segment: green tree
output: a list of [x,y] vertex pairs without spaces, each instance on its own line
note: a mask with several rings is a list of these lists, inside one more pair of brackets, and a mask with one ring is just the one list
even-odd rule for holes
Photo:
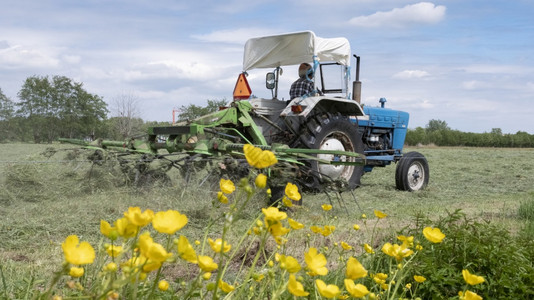
[[18,107],[17,114],[25,119],[33,135],[34,142],[46,141],[51,142],[59,137],[82,138],[95,135],[102,122],[106,117],[108,111],[105,103],[100,96],[90,94],[83,88],[83,84],[75,82],[64,76],[55,76],[50,80],[48,76],[33,76],[27,78],[18,94],[20,101],[17,105]]
[[450,130],[446,121],[441,120],[431,119],[427,125],[426,124],[426,129],[428,132],[432,132],[442,130]]
[[220,108],[218,107],[226,106],[228,101],[225,98],[220,100],[207,100],[207,106],[199,106],[192,104],[187,105],[189,106],[181,106],[179,115],[177,117],[177,122],[184,121],[193,120],[201,116],[203,116],[216,111]]
[[15,110],[14,109],[14,105],[13,101],[6,96],[0,88],[0,142],[3,142],[11,140],[16,136],[13,129],[14,125],[14,121],[13,119]]

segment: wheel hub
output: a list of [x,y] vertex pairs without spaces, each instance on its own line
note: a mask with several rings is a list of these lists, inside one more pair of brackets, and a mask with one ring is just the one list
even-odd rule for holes
[[[319,164],[318,169],[320,173],[330,177],[336,179],[340,177],[347,177],[349,173],[345,171],[349,168],[349,166],[337,165]],[[335,138],[328,138],[324,140],[319,149],[324,150],[347,151],[346,150],[343,144],[339,139]],[[317,158],[328,161],[341,161],[343,162],[347,160],[347,157],[343,155],[319,154]]]

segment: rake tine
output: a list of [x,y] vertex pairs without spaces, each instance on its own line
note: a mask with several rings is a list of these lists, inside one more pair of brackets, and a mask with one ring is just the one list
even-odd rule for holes
[[357,204],[358,208],[360,211],[360,213],[363,213],[363,211],[360,206],[354,193],[353,190],[350,191],[351,193],[355,203]]
[[348,217],[349,215],[348,209],[342,196],[341,192],[338,192],[337,194],[338,202],[344,209],[345,207],[345,210],[347,214]]

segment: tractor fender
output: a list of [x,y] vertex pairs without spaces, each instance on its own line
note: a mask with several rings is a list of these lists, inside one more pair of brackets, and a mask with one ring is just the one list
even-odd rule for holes
[[302,117],[306,118],[310,115],[315,114],[315,111],[319,110],[320,112],[339,113],[342,115],[353,116],[363,116],[365,115],[361,106],[355,101],[342,98],[332,98],[321,96],[315,96],[311,97],[299,98],[292,99],[281,113],[280,117]]

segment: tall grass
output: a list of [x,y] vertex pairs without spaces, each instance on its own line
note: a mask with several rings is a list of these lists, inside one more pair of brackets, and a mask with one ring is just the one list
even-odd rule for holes
[[[119,218],[131,205],[156,210],[176,209],[189,216],[190,222],[183,234],[197,236],[201,234],[211,213],[211,202],[218,188],[203,181],[206,174],[202,173],[186,184],[175,169],[169,173],[171,181],[163,184],[156,183],[149,188],[125,186],[121,173],[106,167],[93,166],[86,162],[63,162],[66,154],[59,153],[48,159],[39,155],[45,149],[40,145],[19,145],[0,145],[0,150],[10,156],[3,159],[11,163],[1,163],[0,224],[0,258],[3,277],[9,279],[10,289],[24,289],[28,286],[13,283],[26,282],[29,286],[31,278],[46,278],[61,261],[60,244],[68,234],[75,234],[95,244],[102,243],[98,230],[98,225],[101,219],[113,220]],[[534,172],[533,149],[422,148],[417,150],[426,156],[430,165],[430,184],[426,190],[414,193],[395,191],[394,166],[378,168],[363,177],[362,186],[354,192],[355,198],[349,192],[341,195],[331,194],[304,195],[302,207],[290,213],[297,220],[320,221],[323,217],[321,204],[332,203],[339,239],[350,238],[353,243],[358,244],[369,238],[371,229],[363,227],[361,236],[356,237],[349,231],[362,214],[372,215],[374,208],[388,213],[389,222],[376,227],[375,246],[394,237],[397,230],[411,224],[415,216],[424,216],[434,220],[447,216],[449,212],[459,209],[469,217],[479,221],[490,221],[514,234],[527,222],[518,217],[531,214],[534,197]],[[258,195],[240,215],[242,222],[236,222],[237,230],[246,231],[249,223],[266,203]],[[308,237],[304,235],[293,237],[304,244]],[[335,241],[323,239],[324,246],[331,247]],[[168,270],[182,276],[179,270]],[[303,250],[295,245],[294,252]]]

